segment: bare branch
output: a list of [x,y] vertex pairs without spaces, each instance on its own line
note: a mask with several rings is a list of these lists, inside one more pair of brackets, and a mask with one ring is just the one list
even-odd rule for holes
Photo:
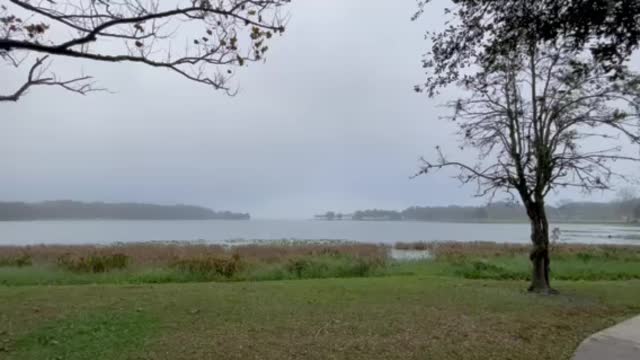
[[[291,0],[178,0],[168,5],[160,0],[124,0],[113,2],[86,0],[69,0],[36,2],[21,0],[7,0],[14,8],[0,7],[0,56],[17,67],[16,54],[36,53],[104,62],[131,62],[157,68],[167,69],[189,80],[225,91],[232,95],[236,92],[227,84],[234,74],[232,67],[242,67],[247,63],[263,60],[268,48],[267,43],[276,35],[284,32],[286,17],[281,16],[279,9]],[[177,39],[187,44],[182,52],[176,51],[173,45]],[[101,45],[110,39],[108,47]],[[65,38],[61,38],[60,34],[70,34]],[[119,44],[111,40],[121,40]]]
[[27,79],[24,84],[11,94],[7,95],[0,95],[0,102],[6,101],[10,101],[14,102],[19,100],[21,96],[25,95],[31,88],[38,86],[56,86],[81,95],[85,95],[90,92],[105,91],[105,89],[94,87],[91,76],[82,76],[66,80],[59,80],[53,73],[45,77],[46,67],[45,62],[49,56],[39,57],[30,68]]
[[[616,70],[622,76],[613,81],[610,73],[597,63],[559,42],[531,51],[527,46],[516,53],[506,55],[487,72],[481,71],[464,79],[460,84],[472,95],[450,103],[453,114],[450,118],[457,124],[462,148],[470,147],[477,150],[478,162],[472,165],[447,160],[438,147],[436,163],[423,159],[417,176],[448,167],[456,168],[459,172],[458,179],[463,183],[476,182],[479,196],[494,194],[496,190],[517,191],[524,203],[543,203],[548,192],[557,187],[577,187],[586,192],[609,189],[611,181],[615,178],[626,180],[626,176],[613,170],[611,164],[618,161],[640,162],[640,157],[623,153],[619,143],[621,137],[640,145],[640,76],[623,67]],[[597,151],[582,150],[581,142],[596,138],[601,146]]]

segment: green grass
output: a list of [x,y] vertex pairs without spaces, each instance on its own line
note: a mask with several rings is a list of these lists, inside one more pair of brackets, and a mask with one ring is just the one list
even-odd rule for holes
[[147,314],[141,312],[131,311],[125,312],[105,310],[106,311],[84,313],[78,316],[49,321],[45,322],[16,340],[9,358],[22,359],[63,359],[70,360],[118,358],[119,354],[135,351],[153,331],[155,327],[155,319]]
[[640,312],[640,281],[592,282],[555,282],[562,295],[546,297],[528,294],[523,290],[527,283],[516,281],[467,280],[458,278],[413,275],[346,279],[150,285],[42,286],[0,287],[0,359],[244,359],[250,358],[281,359],[569,359],[577,344],[589,334]]
[[[636,261],[624,261],[613,259],[597,258],[586,260],[575,257],[552,259],[551,266],[551,278],[557,280],[587,281],[608,280],[623,280],[640,279],[640,263]],[[517,257],[505,257],[489,259],[477,259],[469,258],[459,262],[445,263],[449,272],[454,275],[472,279],[519,280],[530,280],[530,263],[527,258],[519,256]]]
[[[136,267],[99,273],[72,272],[54,266],[36,265],[28,267],[0,267],[0,285],[20,286],[29,285],[128,284],[145,284],[226,281],[254,281],[382,276],[403,275],[432,275],[458,277],[472,279],[515,280],[528,280],[530,276],[530,264],[526,256],[505,256],[484,258],[478,257],[465,257],[450,259],[379,263],[381,262],[340,256],[317,256],[313,257],[303,257],[288,262],[247,264],[231,277],[209,272],[191,272],[169,267]],[[590,281],[601,280],[625,280],[640,279],[640,261],[616,258],[595,257],[565,256],[552,259],[552,279],[557,280]]]
[[178,265],[129,265],[125,268],[99,272],[35,262],[30,266],[0,266],[0,359],[253,359],[569,359],[579,342],[592,333],[640,312],[640,270],[638,252],[609,249],[565,251],[552,259],[552,285],[561,292],[556,296],[533,295],[526,292],[530,264],[525,255],[499,248],[480,251],[453,248],[436,260],[401,262],[339,254],[297,255],[271,262],[235,260],[215,257],[193,257]]
[[[435,275],[442,276],[459,277],[468,279],[503,280],[530,280],[531,272],[531,264],[526,255],[517,255],[483,256],[468,255],[445,257],[441,259],[406,262],[396,262],[391,264],[385,269],[385,273],[398,275],[405,274]],[[585,281],[628,280],[640,279],[640,260],[637,253],[629,254],[622,252],[594,252],[592,253],[579,253],[552,257],[551,264],[551,276],[553,280]]]
[[68,271],[54,267],[46,266],[18,267],[8,267],[0,268],[0,285],[20,286],[29,285],[71,285],[94,284],[111,284],[172,283],[195,282],[204,281],[195,275],[167,268],[142,268],[112,271],[101,273],[80,273]]

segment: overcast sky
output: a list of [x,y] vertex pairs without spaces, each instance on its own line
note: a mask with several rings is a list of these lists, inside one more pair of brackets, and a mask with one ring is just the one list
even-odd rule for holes
[[[16,104],[0,104],[0,199],[26,201],[69,199],[86,201],[176,203],[203,205],[219,210],[247,211],[260,218],[304,218],[330,209],[342,211],[374,207],[400,209],[413,205],[481,204],[487,200],[473,199],[474,187],[462,187],[445,172],[409,181],[417,169],[419,155],[432,155],[436,145],[455,150],[454,129],[444,120],[437,118],[448,111],[441,106],[446,97],[431,99],[413,92],[413,85],[423,80],[420,58],[429,45],[424,39],[424,30],[443,24],[441,11],[428,14],[416,23],[409,20],[415,9],[415,1],[349,0],[303,0],[288,7],[291,17],[286,33],[271,44],[267,62],[241,69],[235,79],[241,93],[232,98],[161,70],[128,64],[99,64],[56,59],[55,65],[73,75],[81,68],[115,93],[99,93],[83,97],[55,89],[35,89]],[[1,79],[15,80],[19,77],[5,68],[0,71]],[[577,193],[564,193],[553,198],[583,198]],[[595,194],[594,200],[608,199],[611,195]]]

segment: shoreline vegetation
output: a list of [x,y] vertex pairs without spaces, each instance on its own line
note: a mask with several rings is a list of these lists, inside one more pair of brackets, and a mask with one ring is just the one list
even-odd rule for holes
[[56,220],[250,220],[250,213],[235,213],[228,211],[214,211],[208,208],[189,205],[160,205],[141,203],[123,203],[83,202],[67,200],[58,200],[35,203],[15,202],[0,202],[0,221]]
[[333,241],[267,241],[254,244],[210,245],[199,243],[144,243],[91,246],[42,245],[38,246],[0,246],[0,358],[11,360],[68,359],[228,359],[265,358],[326,359],[422,359],[426,354],[433,359],[531,359],[531,353],[542,359],[569,359],[580,342],[591,334],[637,314],[640,310],[640,246],[554,244],[551,276],[560,296],[531,295],[525,291],[529,275],[528,245],[485,243],[401,243],[391,246]]
[[[496,202],[483,206],[461,206],[453,205],[447,206],[427,207],[413,206],[400,211],[379,209],[358,210],[352,213],[342,213],[334,211],[329,211],[314,216],[314,220],[341,221],[351,220],[356,221],[407,221],[488,223],[520,223],[529,222],[524,207],[517,203],[505,202]],[[564,201],[556,206],[545,206],[551,223],[591,223],[614,224],[638,224],[640,220],[640,199],[628,199],[605,203],[593,202],[576,202]]]
[[[470,279],[527,281],[530,277],[528,254],[531,248],[525,244],[434,242],[400,243],[392,245],[354,243],[328,240],[324,241],[305,241],[259,242],[252,244],[213,245],[201,243],[164,242],[117,244],[105,246],[83,245],[0,246],[0,285],[53,285],[105,283],[134,283],[236,282],[328,278],[373,277],[422,275],[452,277]],[[640,246],[628,245],[602,245],[558,244],[553,247],[552,278],[557,280],[586,281],[606,280],[610,281],[640,279]]]
[[[524,218],[522,219],[447,219],[433,220],[397,219],[381,218],[357,219],[349,218],[329,220],[323,215],[318,215],[309,220],[316,221],[340,221],[347,222],[351,221],[356,222],[403,222],[412,223],[416,222],[433,223],[469,224],[530,224],[529,220]],[[632,222],[624,220],[596,220],[578,219],[566,220],[556,219],[551,222],[551,225],[569,225],[573,224],[580,225],[616,225],[633,227],[634,226],[640,226],[640,223],[635,221]]]

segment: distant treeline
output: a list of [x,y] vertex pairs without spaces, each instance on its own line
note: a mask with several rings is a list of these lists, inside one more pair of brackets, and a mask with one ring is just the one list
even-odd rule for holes
[[138,203],[104,203],[98,202],[88,203],[65,200],[61,201],[49,201],[37,203],[11,202],[0,202],[0,220],[63,220],[102,219],[125,220],[206,220],[210,219],[233,220],[250,220],[250,214],[234,213],[226,211],[222,212],[216,212],[210,209],[202,207],[185,205],[177,205],[169,206]]
[[[316,216],[317,219],[334,220],[379,221],[385,220],[390,221],[454,221],[458,222],[471,221],[527,221],[526,211],[521,205],[504,202],[499,202],[484,206],[475,207],[469,206],[422,207],[411,207],[401,211],[373,209],[356,211],[352,214],[343,214],[331,212],[326,213],[334,216],[320,215]],[[557,206],[547,206],[548,217],[553,221],[587,221],[594,222],[598,221],[615,222],[637,222],[640,218],[640,199],[632,199],[634,200],[618,201],[607,203],[585,202],[566,202]]]

